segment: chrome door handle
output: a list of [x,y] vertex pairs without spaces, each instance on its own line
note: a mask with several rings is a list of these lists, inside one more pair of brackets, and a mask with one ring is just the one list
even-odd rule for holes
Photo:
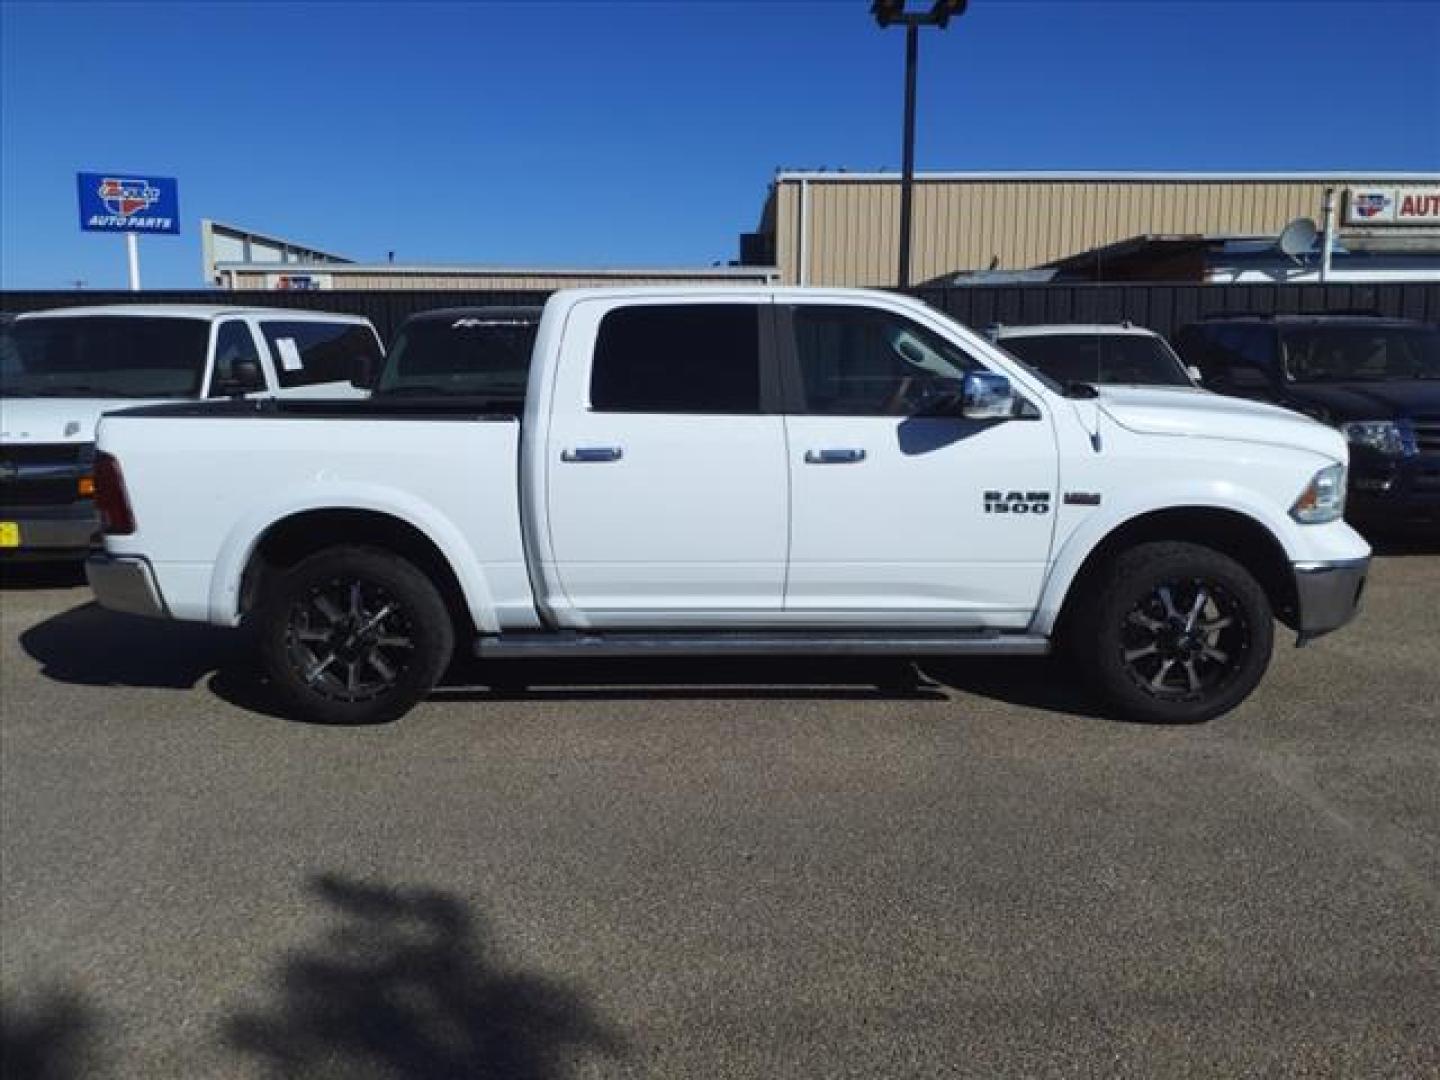
[[623,454],[622,447],[577,447],[564,449],[561,455],[562,461],[570,463],[586,463],[609,462],[620,460]]
[[857,463],[863,461],[866,456],[865,450],[860,448],[828,448],[824,449],[813,449],[806,452],[805,457],[805,462],[811,464],[838,464]]

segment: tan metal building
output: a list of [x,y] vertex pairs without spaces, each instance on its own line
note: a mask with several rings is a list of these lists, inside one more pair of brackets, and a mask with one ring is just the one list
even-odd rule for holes
[[[1326,189],[1345,191],[1384,185],[1440,185],[1438,173],[1098,173],[1025,173],[936,172],[916,174],[910,279],[917,283],[963,271],[1031,268],[1076,253],[1144,234],[1274,235],[1297,216],[1321,220]],[[771,186],[751,248],[763,253],[757,261],[775,263],[782,283],[842,286],[891,286],[897,278],[900,179],[896,173],[781,172]]]
[[625,268],[526,268],[455,265],[337,264],[263,264],[240,262],[215,262],[213,282],[221,287],[239,290],[310,290],[351,289],[552,291],[563,288],[616,285],[717,284],[767,284],[776,279],[773,267]]

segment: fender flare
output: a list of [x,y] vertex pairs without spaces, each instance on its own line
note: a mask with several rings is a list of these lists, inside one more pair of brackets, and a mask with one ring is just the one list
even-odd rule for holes
[[1224,511],[1246,517],[1269,533],[1291,562],[1304,558],[1295,541],[1295,524],[1286,514],[1277,512],[1275,503],[1256,492],[1227,481],[1213,481],[1204,483],[1147,488],[1140,492],[1127,494],[1121,501],[1111,505],[1106,513],[1089,517],[1070,533],[1052,560],[1030,628],[1031,632],[1047,636],[1051,634],[1078,575],[1088,559],[1115,532],[1147,514],[1171,511],[1206,510]]
[[328,479],[322,488],[318,482],[302,489],[293,489],[245,514],[227,533],[214,566],[209,597],[209,619],[214,624],[226,626],[238,625],[242,576],[263,536],[273,527],[299,514],[318,511],[354,511],[369,512],[395,519],[417,530],[434,544],[453,571],[460,585],[466,606],[477,628],[486,633],[498,633],[499,621],[489,584],[482,568],[460,530],[431,504],[395,488],[359,483],[338,484]]

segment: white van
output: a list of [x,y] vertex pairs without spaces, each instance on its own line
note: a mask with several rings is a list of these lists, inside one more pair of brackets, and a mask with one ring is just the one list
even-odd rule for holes
[[0,332],[0,557],[67,558],[84,556],[97,529],[91,478],[96,424],[103,413],[140,404],[232,397],[361,397],[384,355],[374,327],[363,317],[301,310],[223,306],[135,304],[58,309],[17,315]]

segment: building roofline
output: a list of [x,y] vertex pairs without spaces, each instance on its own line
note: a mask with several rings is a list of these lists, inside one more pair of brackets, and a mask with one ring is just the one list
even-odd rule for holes
[[[916,181],[954,181],[991,182],[1014,181],[1058,182],[1073,181],[1139,182],[1148,181],[1195,182],[1311,182],[1328,181],[1371,184],[1394,183],[1440,184],[1440,172],[1368,172],[1351,170],[1242,172],[1210,171],[1132,171],[1116,170],[1022,171],[922,171],[915,174]],[[819,182],[866,182],[899,181],[902,175],[897,171],[850,172],[823,170],[777,170],[775,177],[777,183],[796,181]]]
[[234,234],[240,234],[260,242],[283,248],[300,249],[344,263],[352,262],[351,258],[320,248],[315,245],[282,237],[211,218],[202,218],[202,234],[208,225],[212,234],[216,227]]
[[773,266],[739,267],[627,267],[519,266],[452,264],[315,263],[233,262],[216,262],[215,270],[242,273],[351,275],[356,274],[445,275],[471,274],[476,275],[545,277],[552,276],[627,277],[647,276],[660,277],[724,277],[753,278],[778,275],[778,268]]

